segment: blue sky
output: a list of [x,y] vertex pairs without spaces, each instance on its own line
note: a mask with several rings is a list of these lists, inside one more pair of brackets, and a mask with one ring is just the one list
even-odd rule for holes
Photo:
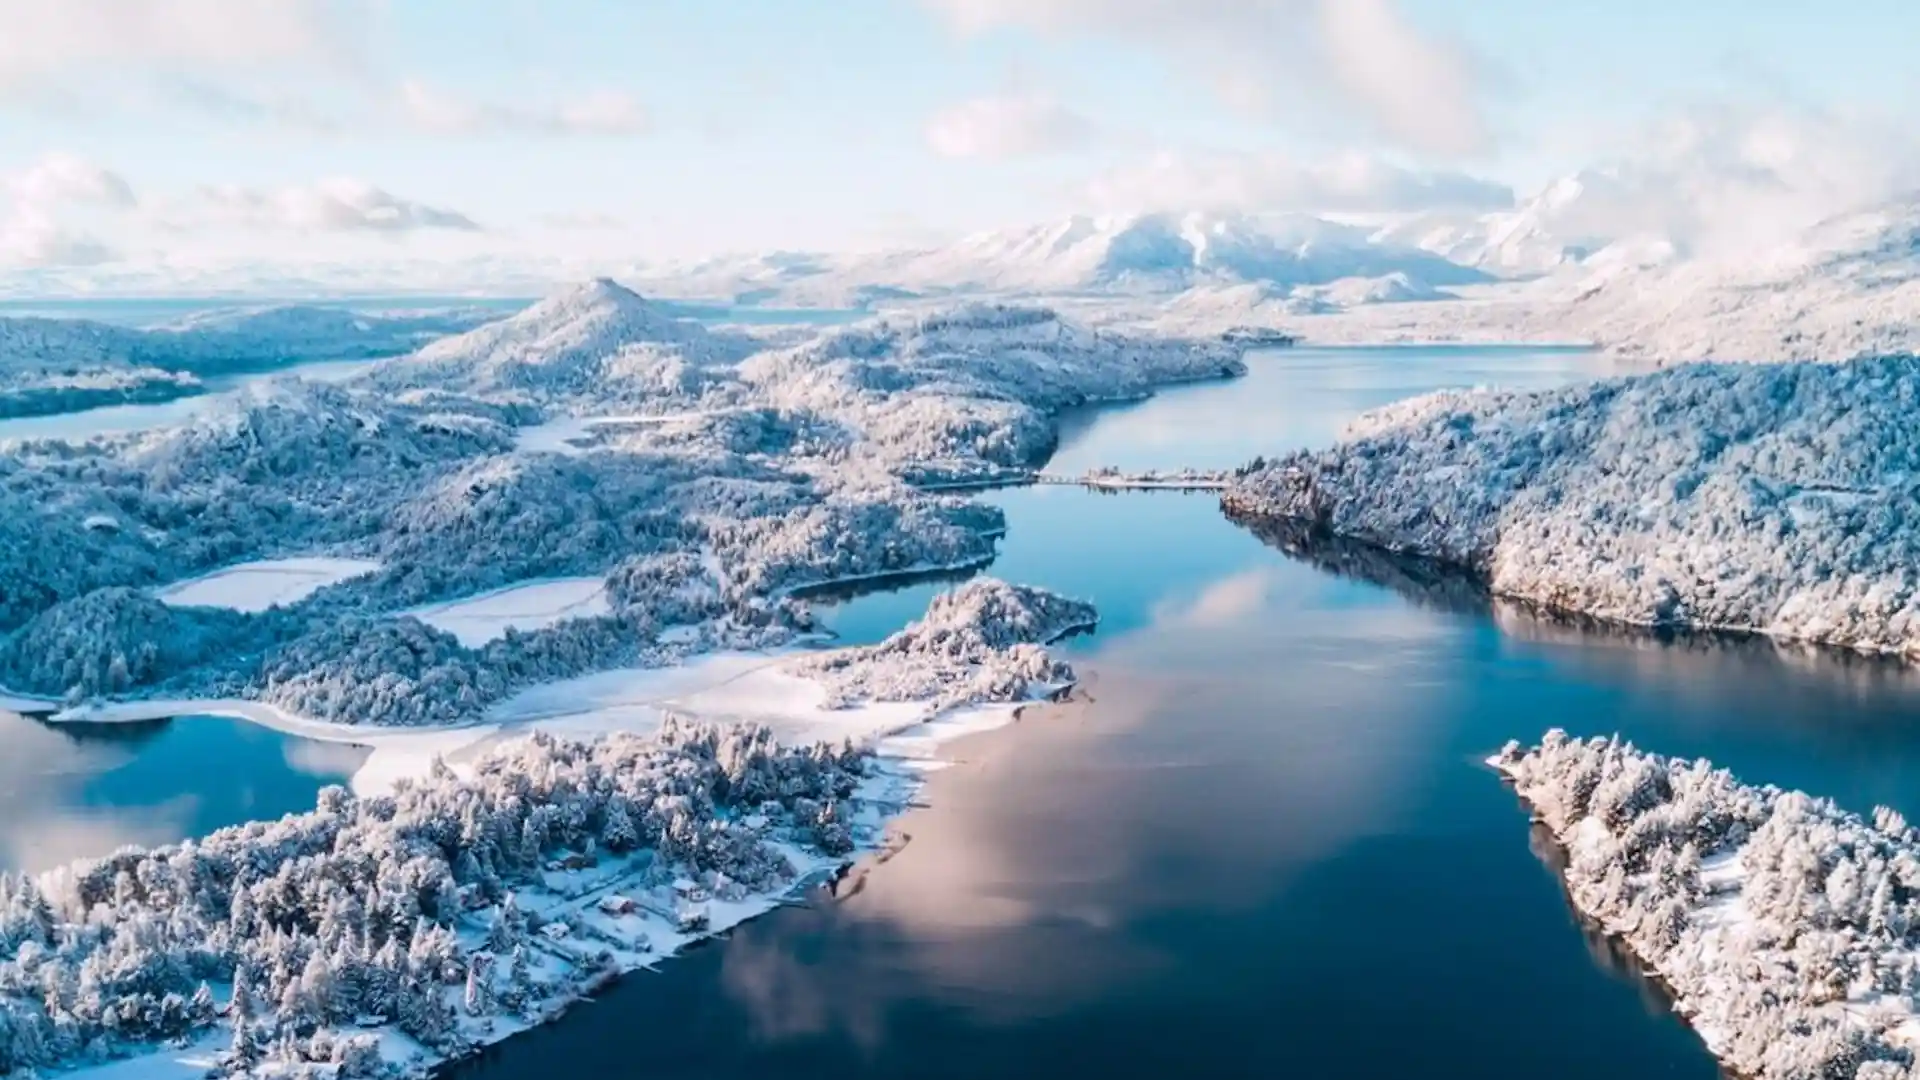
[[1920,5],[1884,0],[1609,0],[407,0],[0,0],[0,110],[0,259],[44,264],[196,251],[235,257],[617,253],[642,260],[778,247],[830,248],[920,241],[1077,211],[1148,208],[1414,210],[1421,198],[1484,209],[1504,184],[1526,195],[1559,173],[1641,150],[1648,130],[1675,119],[1725,125],[1790,114],[1806,154],[1847,124],[1911,125],[1910,43],[1920,39]]

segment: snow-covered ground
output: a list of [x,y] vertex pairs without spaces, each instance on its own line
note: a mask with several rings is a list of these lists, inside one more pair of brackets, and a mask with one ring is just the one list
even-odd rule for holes
[[1567,854],[1563,875],[1574,907],[1628,944],[1674,995],[1676,1007],[1733,1075],[1760,1080],[1904,1080],[1920,1044],[1920,836],[1899,814],[1881,807],[1868,820],[1805,794],[1745,785],[1710,764],[1649,755],[1615,739],[1573,740],[1557,729],[1531,750],[1512,743],[1492,760]]
[[412,608],[403,613],[454,635],[464,645],[473,649],[505,635],[509,629],[536,630],[570,619],[604,616],[611,612],[604,578],[574,577],[524,583],[449,602]]
[[249,613],[262,612],[274,607],[294,604],[325,587],[376,572],[382,564],[368,560],[314,556],[253,561],[232,566],[158,589],[155,595],[166,604],[183,607],[214,607]]

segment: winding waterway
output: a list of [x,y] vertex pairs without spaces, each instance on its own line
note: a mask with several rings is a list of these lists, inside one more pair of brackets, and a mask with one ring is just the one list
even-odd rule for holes
[[[653,972],[624,981],[594,1004],[455,1070],[461,1080],[533,1080],[553,1075],[730,1078],[1185,1076],[1515,1080],[1715,1077],[1716,1067],[1690,1031],[1572,915],[1515,799],[1479,761],[1508,738],[1533,739],[1555,724],[1580,733],[1622,732],[1655,751],[1710,756],[1749,779],[1806,788],[1864,809],[1879,801],[1920,812],[1920,682],[1904,668],[1722,639],[1665,640],[1582,629],[1491,604],[1463,581],[1351,550],[1308,549],[1297,557],[1226,521],[1207,495],[1100,493],[1046,486],[986,494],[1007,511],[1009,531],[991,574],[1093,598],[1103,610],[1100,632],[1065,646],[1089,679],[1078,703],[1030,712],[1020,725],[958,745],[959,766],[935,775],[898,854]],[[1069,417],[1053,468],[1219,466],[1329,440],[1354,412],[1418,392],[1457,385],[1546,385],[1601,372],[1585,353],[1510,349],[1303,349],[1259,355],[1247,380],[1179,388],[1141,404]],[[824,616],[846,639],[873,640],[918,612],[939,583],[843,602]]]

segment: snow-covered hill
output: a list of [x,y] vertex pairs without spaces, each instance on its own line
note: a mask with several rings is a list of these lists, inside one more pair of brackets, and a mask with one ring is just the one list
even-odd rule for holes
[[1920,359],[1900,356],[1838,364],[1700,365],[1540,392],[1449,392],[1389,407],[1356,420],[1339,446],[1252,468],[1223,497],[1229,511],[1246,518],[1291,518],[1315,529],[1464,567],[1505,596],[1618,622],[1759,632],[1778,638],[1920,657],[1920,487],[1920,442],[1913,416],[1920,405]]
[[1698,359],[1725,360],[1839,359],[1920,349],[1920,203],[1920,199],[1890,203],[1821,222],[1792,241],[1752,255],[1696,260],[1594,275],[1578,283],[1566,317],[1590,337],[1618,351],[1667,361]]
[[615,386],[638,369],[655,370],[660,363],[705,364],[738,361],[757,349],[751,338],[709,330],[694,320],[681,318],[612,280],[601,278],[563,290],[510,317],[434,343],[387,367],[380,377],[390,386],[432,385],[471,391],[569,387],[575,389]]

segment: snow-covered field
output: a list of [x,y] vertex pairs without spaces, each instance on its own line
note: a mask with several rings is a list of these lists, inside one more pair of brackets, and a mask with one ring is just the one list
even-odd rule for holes
[[291,605],[328,586],[376,572],[382,564],[368,560],[314,556],[253,561],[232,566],[158,589],[155,596],[166,604],[183,607],[211,607],[256,614],[277,606]]
[[611,612],[604,578],[577,577],[525,583],[454,601],[414,608],[403,612],[456,637],[465,647],[476,648],[505,635],[509,629],[525,631],[541,629],[569,619],[600,617]]
[[1566,852],[1565,883],[1575,908],[1627,944],[1673,993],[1675,1005],[1732,1074],[1754,1080],[1900,1080],[1911,1076],[1920,1034],[1920,835],[1899,814],[1881,807],[1868,820],[1805,794],[1745,785],[1708,763],[1661,758],[1615,740],[1573,740],[1557,729],[1531,750],[1512,744],[1491,760]]

